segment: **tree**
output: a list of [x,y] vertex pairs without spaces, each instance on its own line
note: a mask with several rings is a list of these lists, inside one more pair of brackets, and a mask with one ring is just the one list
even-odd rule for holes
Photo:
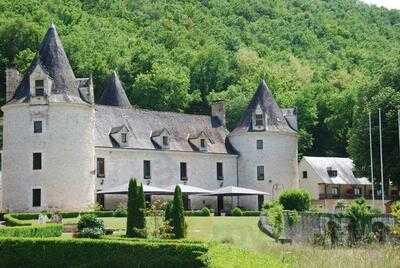
[[182,196],[181,190],[179,186],[176,186],[174,194],[174,197],[172,211],[172,224],[174,236],[176,238],[184,238],[186,235],[186,225],[184,216],[184,212]]
[[142,229],[146,228],[146,224],[145,211],[146,210],[145,205],[145,199],[143,189],[143,184],[141,184],[138,188],[137,198],[138,214],[138,225],[136,226],[138,229]]
[[134,235],[134,229],[138,224],[137,225],[138,219],[138,207],[136,202],[137,200],[137,192],[138,190],[137,183],[136,179],[131,179],[129,183],[128,194],[127,215],[127,219],[126,236],[129,237],[133,237]]

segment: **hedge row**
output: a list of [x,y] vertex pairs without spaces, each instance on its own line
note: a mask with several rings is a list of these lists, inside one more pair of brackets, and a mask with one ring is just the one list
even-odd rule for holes
[[10,226],[30,226],[31,224],[32,223],[25,222],[16,218],[13,217],[12,214],[5,214],[4,217],[3,217],[6,222],[7,225]]
[[[242,215],[239,216],[259,216],[261,215],[261,212],[259,211],[242,211]],[[239,215],[232,215],[232,212],[229,212],[224,215],[229,216],[235,217],[233,216],[237,216]]]
[[[79,216],[79,215],[90,214],[94,214],[98,217],[113,217],[113,211],[96,211],[92,212],[62,212],[60,213],[63,218],[75,218]],[[14,218],[20,220],[34,220],[38,219],[38,218],[41,213],[11,213],[7,215],[11,215]],[[46,214],[49,218],[51,217],[51,213],[46,213]]]
[[184,267],[206,267],[208,263],[206,255],[208,248],[203,244],[192,244],[141,242],[123,241],[110,240],[74,239],[36,238],[0,238],[0,255],[1,265],[5,267],[47,267],[76,267],[80,266],[89,267]]
[[0,237],[58,237],[62,235],[63,230],[63,226],[60,224],[44,224],[42,225],[24,226],[12,227],[8,227],[0,228]]

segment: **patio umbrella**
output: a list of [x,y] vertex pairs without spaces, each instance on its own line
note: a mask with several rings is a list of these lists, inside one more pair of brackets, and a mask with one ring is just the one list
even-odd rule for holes
[[[97,194],[126,194],[128,193],[129,183],[126,183],[121,185],[108,188],[101,191],[97,192]],[[143,190],[144,194],[159,195],[172,195],[174,191],[169,191],[169,190],[157,187],[151,186],[144,184],[143,185]]]
[[228,186],[226,187],[220,188],[206,195],[213,196],[242,196],[261,195],[271,195],[271,194],[264,192],[251,189],[247,188],[232,186]]
[[175,184],[177,185],[172,185],[166,188],[169,191],[174,192],[176,186],[179,186],[181,190],[182,193],[187,195],[200,194],[210,194],[211,192],[211,191],[198,187],[188,185],[184,184]]

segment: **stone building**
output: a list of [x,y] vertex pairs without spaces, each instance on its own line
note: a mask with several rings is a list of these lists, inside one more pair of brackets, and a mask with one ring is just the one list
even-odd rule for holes
[[[91,78],[76,78],[65,53],[55,27],[51,25],[33,62],[22,78],[15,69],[7,69],[7,102],[2,108],[4,115],[4,131],[2,171],[3,208],[12,211],[39,211],[52,208],[67,211],[83,210],[96,201],[96,192],[126,183],[134,177],[149,185],[163,187],[181,183],[213,190],[223,186],[236,185],[276,194],[284,188],[298,187],[297,161],[297,121],[294,109],[281,110],[278,106],[264,81],[262,81],[236,128],[230,134],[225,125],[225,112],[223,102],[213,103],[210,116],[145,110],[131,106],[116,72],[108,78],[100,100],[94,103],[94,88]],[[190,197],[191,208],[216,207],[216,198]],[[124,196],[113,195],[101,200],[108,209],[124,200]],[[234,200],[238,205],[257,209],[257,198],[242,198]]]

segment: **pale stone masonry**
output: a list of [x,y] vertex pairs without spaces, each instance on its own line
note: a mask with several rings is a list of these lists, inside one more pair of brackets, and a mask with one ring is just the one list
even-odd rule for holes
[[[160,187],[183,183],[211,190],[231,185],[251,188],[276,195],[284,189],[298,187],[297,144],[297,121],[295,109],[281,111],[266,84],[262,81],[236,128],[231,133],[227,129],[223,102],[214,102],[210,116],[144,110],[132,106],[126,95],[121,82],[115,72],[106,81],[102,97],[94,103],[94,87],[91,78],[76,78],[73,72],[54,25],[49,29],[32,64],[22,78],[15,69],[7,71],[7,102],[2,108],[4,115],[4,134],[2,164],[2,209],[13,211],[38,211],[52,209],[71,211],[85,210],[96,201],[101,201],[109,210],[126,199],[119,195],[106,195],[104,200],[98,200],[96,192],[123,184],[131,178],[137,178],[144,183]],[[257,197],[225,198],[229,208],[235,205],[256,209],[258,205]],[[207,206],[215,208],[217,201],[215,197],[190,197],[191,209]]]

